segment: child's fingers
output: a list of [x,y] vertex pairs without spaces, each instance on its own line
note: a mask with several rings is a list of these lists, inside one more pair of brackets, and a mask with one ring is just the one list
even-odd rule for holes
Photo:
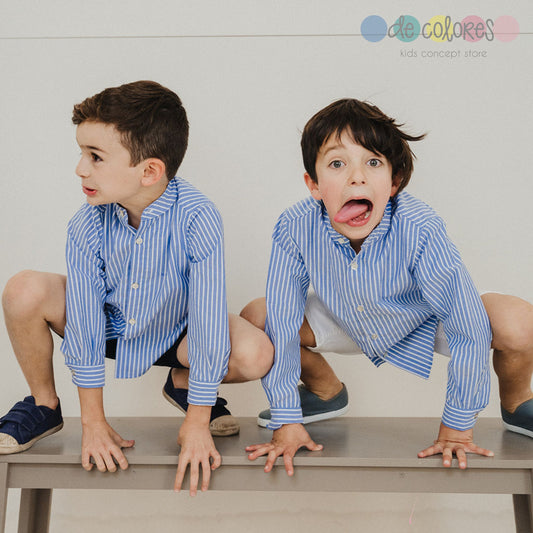
[[184,477],[188,463],[187,461],[183,459],[181,454],[178,461],[178,466],[176,474],[175,482],[174,487],[174,491],[179,492],[182,486]]
[[464,469],[467,467],[467,459],[465,450],[463,448],[460,448],[456,449],[456,454],[459,465],[459,468]]
[[274,465],[277,458],[277,457],[281,454],[277,453],[274,449],[269,452],[268,451],[267,459],[265,464],[264,471],[267,473],[271,471]]
[[103,461],[106,469],[110,472],[114,472],[118,469],[114,461],[113,456],[113,451],[112,451],[104,453],[103,456]]
[[91,456],[87,450],[82,450],[82,467],[87,471],[93,470],[92,469],[94,465],[90,460]]
[[115,461],[122,470],[124,470],[128,468],[128,462],[124,454],[119,447],[111,452]]
[[255,451],[261,449],[267,448],[271,448],[272,447],[272,443],[271,442],[267,442],[267,443],[256,444],[254,445],[250,445],[245,448],[246,451]]
[[216,451],[215,451],[211,454],[213,459],[211,465],[211,470],[214,470],[221,466],[222,460],[221,455]]
[[471,445],[465,446],[465,448],[466,452],[489,457],[493,457],[494,456],[494,452],[490,450],[482,448],[472,443]]
[[204,460],[201,464],[202,466],[202,480],[201,491],[203,492],[207,491],[209,486],[211,474],[211,466],[208,459]]
[[249,460],[254,460],[263,455],[265,455],[269,453],[273,450],[273,445],[269,443],[264,443],[266,444],[256,445],[247,448],[247,451],[254,450],[248,456]]
[[199,463],[191,461],[190,466],[189,464],[190,470],[190,488],[189,490],[190,496],[196,496],[197,492],[199,476]]
[[322,444],[318,444],[311,440],[305,444],[308,450],[313,451],[320,451],[323,449],[323,445]]
[[100,454],[91,454],[95,462],[97,469],[101,472],[106,472],[107,469],[104,461]]
[[293,459],[294,454],[289,453],[285,453],[283,456],[284,463],[285,467],[285,469],[288,475],[291,476],[294,474]]
[[451,467],[452,463],[453,456],[453,452],[451,448],[445,446],[442,452],[443,460],[443,466],[446,467]]
[[418,453],[418,457],[422,458],[442,453],[442,446],[439,444],[434,444],[423,450]]

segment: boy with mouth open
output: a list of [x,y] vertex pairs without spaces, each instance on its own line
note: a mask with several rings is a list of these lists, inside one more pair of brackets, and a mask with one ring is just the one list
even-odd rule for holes
[[450,356],[446,399],[437,440],[419,453],[419,458],[442,453],[444,466],[450,467],[455,453],[461,468],[467,468],[466,452],[492,457],[493,453],[474,444],[473,429],[477,415],[488,404],[490,383],[489,351],[494,347],[494,364],[499,380],[504,424],[510,429],[533,437],[533,395],[530,387],[533,364],[533,306],[517,298],[493,293],[480,297],[456,249],[446,233],[444,223],[430,207],[403,191],[411,177],[414,156],[407,142],[424,138],[408,135],[377,107],[352,99],[342,99],[320,111],[305,125],[301,142],[305,170],[304,179],[312,196],[283,212],[275,227],[265,298],[252,301],[240,314],[266,331],[275,346],[274,366],[262,380],[271,408],[259,414],[258,424],[274,430],[271,442],[247,447],[250,460],[267,454],[265,472],[270,471],[277,457],[282,455],[288,475],[293,473],[293,456],[302,445],[313,451],[323,449],[311,439],[302,424],[337,416],[347,411],[348,393],[320,352],[364,353],[377,367],[386,362],[425,378],[429,377],[434,352]]
[[175,176],[187,149],[189,125],[181,100],[174,92],[152,81],[139,81],[107,89],[74,106],[72,120],[77,127],[76,138],[82,154],[76,169],[87,202],[69,222],[67,238],[67,275],[25,271],[9,280],[2,296],[8,334],[32,395],[17,403],[0,421],[0,454],[23,452],[40,439],[61,429],[63,421],[54,382],[52,331],[64,338],[61,348],[79,394],[82,428],[81,462],[85,470],[113,471],[129,467],[123,448],[134,446],[134,441],[123,438],[108,424],[104,412],[105,357],[115,359],[116,378],[138,378],[154,364],[170,368],[163,392],[165,399],[186,413],[177,438],[181,448],[174,488],[180,491],[186,469],[190,466],[190,494],[195,495],[200,477],[202,491],[208,488],[211,472],[222,463],[212,437],[238,434],[240,426],[217,394],[220,382],[240,382],[261,378],[272,365],[273,349],[265,333],[238,316],[228,315],[226,300],[223,233],[221,216],[213,203],[186,181]]

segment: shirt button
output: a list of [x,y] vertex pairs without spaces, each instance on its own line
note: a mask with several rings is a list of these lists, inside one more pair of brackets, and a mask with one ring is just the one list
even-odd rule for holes
[[378,334],[375,333],[371,335],[371,337],[373,340],[377,340],[378,338]]
[[356,270],[358,267],[358,263],[355,261],[350,264],[351,269]]
[[139,245],[143,243],[143,239],[139,237],[139,239],[138,237],[135,241],[135,243]]
[[364,311],[364,306],[362,305],[360,305],[357,307],[357,311],[362,312]]
[[133,326],[134,325],[136,324],[136,320],[134,318],[130,318],[132,319],[129,319],[128,323]]
[[135,282],[135,284],[134,282],[131,286],[132,289],[137,289],[139,288],[139,284]]

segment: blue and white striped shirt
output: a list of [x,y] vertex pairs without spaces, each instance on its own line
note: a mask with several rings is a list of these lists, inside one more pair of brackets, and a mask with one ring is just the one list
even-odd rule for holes
[[308,289],[310,285],[349,335],[376,366],[387,362],[425,378],[429,376],[432,364],[434,339],[438,321],[442,321],[452,356],[448,368],[447,394],[442,420],[445,425],[458,430],[471,429],[479,411],[488,404],[490,385],[489,355],[491,339],[490,324],[480,298],[457,250],[446,234],[444,223],[429,206],[404,192],[389,201],[382,220],[365,240],[358,255],[352,248],[348,239],[334,230],[322,202],[309,198],[286,210],[279,219],[273,232],[273,245],[267,283],[267,332],[275,347],[275,362],[270,372],[262,380],[271,407],[272,417],[270,428],[275,429],[286,423],[296,423],[302,421],[297,386],[300,375],[300,345],[299,330],[303,321]]
[[67,321],[62,349],[76,385],[85,388],[102,387],[105,381],[105,344],[107,338],[117,338],[115,374],[117,378],[133,378],[144,374],[159,357],[171,347],[187,326],[189,368],[189,402],[198,405],[211,405],[215,404],[218,387],[227,370],[230,348],[226,296],[222,220],[214,204],[185,180],[174,178],[160,197],[143,211],[138,230],[129,225],[126,210],[117,204],[94,206],[85,204],[69,222],[67,241]]

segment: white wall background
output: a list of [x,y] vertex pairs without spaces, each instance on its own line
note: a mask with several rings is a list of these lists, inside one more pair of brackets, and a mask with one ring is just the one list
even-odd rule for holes
[[[187,108],[191,126],[190,147],[179,173],[216,201],[225,221],[229,308],[236,313],[251,299],[263,294],[272,227],[281,210],[306,195],[299,145],[300,132],[310,115],[337,98],[351,96],[372,101],[416,133],[429,131],[428,139],[413,146],[419,160],[408,190],[434,206],[445,220],[479,288],[517,294],[533,302],[533,261],[531,199],[531,127],[532,119],[533,5],[530,0],[473,2],[373,1],[272,1],[94,0],[16,1],[0,0],[0,70],[2,77],[0,105],[1,192],[0,196],[1,286],[17,271],[28,268],[64,273],[65,228],[70,217],[84,201],[74,170],[78,155],[70,118],[72,105],[104,88],[139,79],[153,79],[177,91]],[[51,531],[143,531],[175,525],[193,531],[323,531],[447,531],[459,526],[474,532],[513,531],[512,506],[510,496],[204,494],[192,501],[187,494],[140,493],[131,495],[56,491]],[[349,416],[440,416],[445,391],[446,361],[438,358],[429,382],[391,368],[374,369],[363,357],[357,360],[331,356],[331,363],[348,387],[352,398]],[[450,15],[455,21],[473,13],[487,19],[510,14],[520,23],[521,34],[514,42],[440,43],[419,39],[408,45],[388,38],[379,43],[369,43],[360,36],[360,24],[367,15],[378,14],[390,24],[407,12],[423,22],[436,15]],[[176,415],[159,394],[166,371],[154,369],[141,379],[123,382],[108,378],[106,409],[108,415]],[[0,333],[0,405],[4,412],[27,391],[4,328]],[[260,382],[221,387],[236,416],[253,416],[266,405]],[[77,394],[57,350],[56,378],[65,416],[79,415]],[[486,50],[485,58],[421,59],[421,50]],[[484,416],[499,416],[496,387]],[[14,499],[10,497],[8,527],[14,528]],[[401,50],[417,50],[418,58],[401,57]]]

